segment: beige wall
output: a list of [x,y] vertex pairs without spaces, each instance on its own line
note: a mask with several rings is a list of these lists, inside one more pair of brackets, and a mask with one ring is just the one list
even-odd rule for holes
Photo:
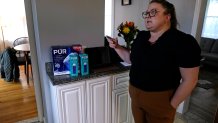
[[104,44],[104,0],[31,0],[31,3],[27,0],[26,0],[24,4],[30,4],[31,7],[26,6],[26,10],[29,15],[27,15],[28,33],[29,33],[31,52],[33,56],[31,55],[33,61],[33,68],[35,75],[34,81],[39,80],[41,88],[38,89],[42,92],[43,106],[44,114],[46,122],[53,123],[52,116],[51,102],[50,96],[48,79],[49,79],[45,70],[45,62],[52,62],[51,49],[50,51],[51,46],[58,45],[65,45],[80,44],[88,46],[88,47],[101,46]]

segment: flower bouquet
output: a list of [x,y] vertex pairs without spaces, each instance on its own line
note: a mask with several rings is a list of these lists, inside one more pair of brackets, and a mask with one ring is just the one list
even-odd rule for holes
[[139,31],[135,25],[134,26],[134,22],[130,22],[132,21],[128,22],[126,21],[125,23],[121,23],[118,27],[117,29],[119,33],[118,34],[119,37],[123,37],[126,43],[126,48],[129,49],[131,48],[131,42],[132,44],[134,37],[135,39],[135,36]]

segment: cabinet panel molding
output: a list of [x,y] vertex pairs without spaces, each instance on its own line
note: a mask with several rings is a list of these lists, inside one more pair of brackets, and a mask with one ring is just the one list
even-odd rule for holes
[[[85,82],[80,82],[76,83],[68,85],[54,86],[52,90],[54,90],[51,92],[55,92],[52,98],[52,100],[57,102],[53,102],[53,116],[54,120],[55,123],[85,123],[85,92],[84,94],[85,88]],[[58,110],[56,111],[54,111],[54,110]]]
[[128,87],[129,83],[129,72],[124,72],[126,73],[117,74],[113,76],[113,84],[112,89],[116,89],[124,87]]
[[112,91],[112,121],[113,119],[112,123],[132,123],[132,117],[131,106],[131,102],[128,91],[128,90],[127,86],[126,88],[122,88],[118,89]]
[[92,80],[87,80],[86,82],[87,106],[87,123],[110,123],[110,114],[111,96],[111,91],[110,87],[111,77],[101,77],[103,78],[99,78]]
[[60,112],[63,118],[63,123],[84,123],[84,117],[83,119],[85,113],[84,108],[85,108],[84,99],[84,86],[80,86],[82,87],[71,88],[73,89],[62,90],[60,93],[60,99],[63,101],[61,106],[63,107],[61,108],[65,110],[62,112]]

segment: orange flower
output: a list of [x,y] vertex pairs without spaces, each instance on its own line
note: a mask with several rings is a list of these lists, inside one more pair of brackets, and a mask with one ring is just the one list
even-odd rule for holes
[[133,22],[129,22],[128,25],[130,27],[134,27],[134,23]]

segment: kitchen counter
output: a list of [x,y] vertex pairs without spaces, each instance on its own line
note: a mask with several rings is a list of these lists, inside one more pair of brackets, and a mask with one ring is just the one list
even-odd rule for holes
[[69,83],[87,79],[101,77],[99,76],[104,76],[116,73],[120,73],[126,71],[127,71],[131,68],[129,67],[125,67],[120,64],[116,64],[109,66],[96,69],[93,70],[89,75],[83,76],[79,75],[78,77],[72,77],[69,75],[68,74],[64,75],[60,75],[54,76],[53,71],[53,66],[52,62],[48,62],[47,64],[46,62],[46,71],[49,77],[50,78],[53,85],[57,85]]

